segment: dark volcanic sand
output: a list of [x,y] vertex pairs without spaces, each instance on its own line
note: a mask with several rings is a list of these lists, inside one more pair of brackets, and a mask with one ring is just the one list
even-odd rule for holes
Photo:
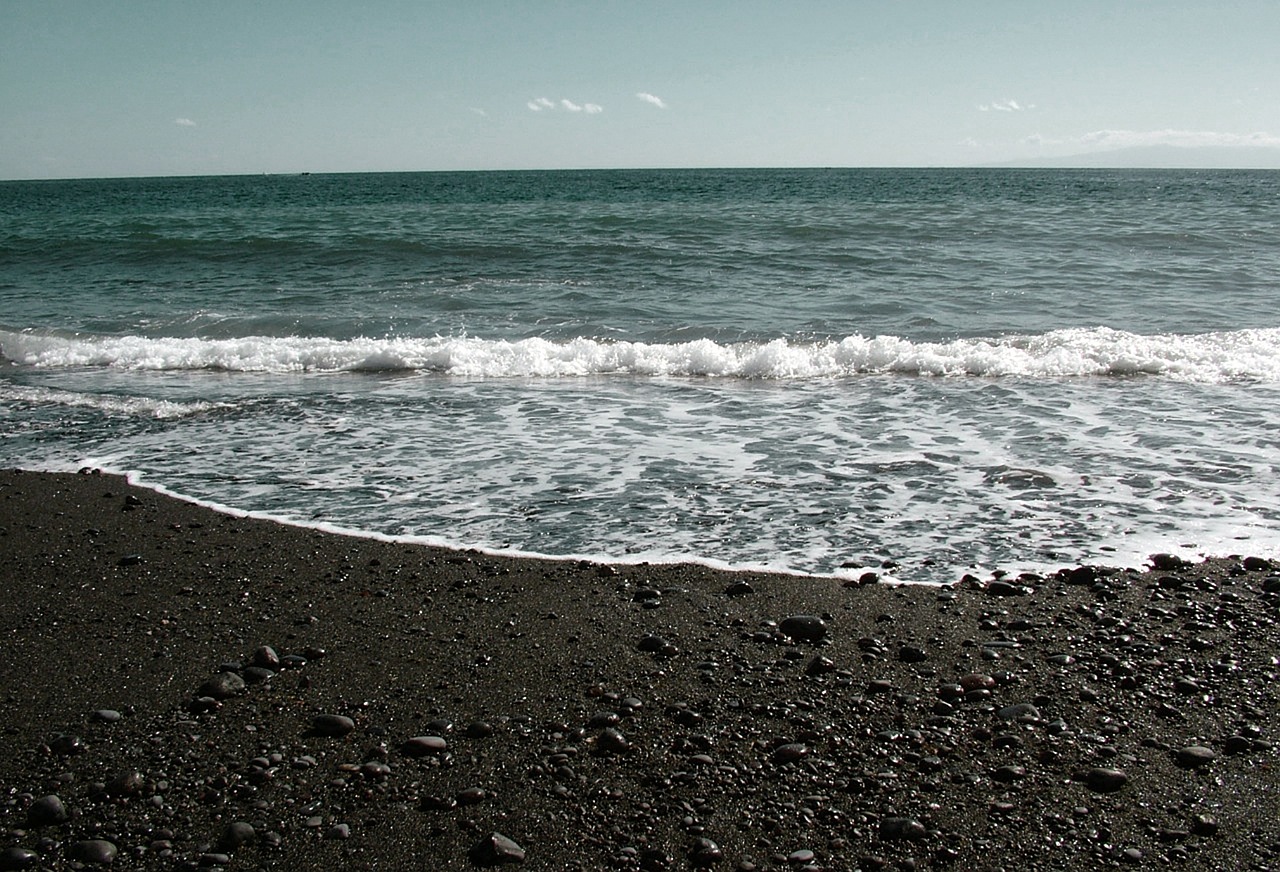
[[[1280,571],[1259,560],[1226,559],[1149,571],[1081,571],[997,586],[973,579],[949,588],[842,585],[822,579],[721,573],[697,566],[631,567],[520,560],[343,537],[211,512],[104,476],[0,472],[0,729],[0,868],[73,868],[112,857],[114,869],[470,869],[523,855],[532,869],[1082,869],[1121,865],[1199,869],[1280,869],[1280,759],[1277,754]],[[249,681],[222,701],[198,698],[220,670]],[[263,645],[294,663],[251,670]]]

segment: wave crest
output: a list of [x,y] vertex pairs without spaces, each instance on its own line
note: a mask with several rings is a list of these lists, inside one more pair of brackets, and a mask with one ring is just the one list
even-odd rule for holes
[[1188,335],[1172,334],[1142,335],[1099,327],[1056,330],[1041,335],[959,339],[943,342],[917,342],[893,336],[850,336],[837,341],[792,342],[785,339],[721,344],[708,339],[677,343],[648,343],[580,338],[562,341],[533,338],[512,341],[461,337],[350,339],[251,336],[233,339],[172,338],[132,336],[63,336],[33,331],[0,331],[0,356],[18,365],[37,367],[105,367],[128,370],[208,370],[268,373],[415,371],[472,377],[557,377],[614,374],[795,380],[891,373],[915,375],[1050,378],[1151,374],[1202,382],[1245,380],[1280,381],[1280,327]]

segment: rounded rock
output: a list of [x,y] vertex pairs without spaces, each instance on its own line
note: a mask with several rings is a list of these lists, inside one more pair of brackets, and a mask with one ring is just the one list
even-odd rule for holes
[[515,841],[501,833],[495,831],[490,833],[474,845],[468,854],[473,863],[482,866],[494,866],[512,864],[520,864],[524,862],[526,854],[525,850]]
[[448,750],[448,742],[441,736],[417,736],[407,740],[402,747],[404,753],[412,757],[421,757],[440,754]]
[[1209,747],[1194,745],[1181,748],[1174,752],[1174,761],[1177,766],[1188,769],[1206,766],[1216,758],[1216,754]]
[[34,868],[39,859],[39,855],[36,851],[20,847],[12,846],[0,851],[0,870],[22,870]]
[[323,736],[338,737],[344,736],[352,732],[355,728],[354,722],[350,717],[332,714],[321,714],[314,717],[312,721],[312,729],[315,734]]
[[217,700],[227,699],[243,693],[246,689],[246,683],[241,676],[233,672],[224,671],[207,680],[202,684],[197,692],[197,697],[207,697]]
[[778,626],[778,630],[784,635],[797,642],[818,642],[825,638],[829,632],[826,622],[820,617],[812,615],[794,615],[783,619]]
[[116,845],[109,841],[102,839],[92,839],[73,843],[68,850],[68,856],[74,860],[87,864],[96,865],[110,865],[115,859],[118,852]]
[[30,826],[35,827],[61,824],[67,822],[70,816],[61,799],[56,795],[50,794],[39,799],[32,803],[28,810],[28,821]]
[[235,821],[227,824],[222,833],[219,846],[222,850],[230,852],[241,846],[254,841],[257,835],[255,829],[251,824],[241,821]]
[[696,840],[690,848],[690,861],[694,867],[705,867],[713,865],[724,859],[723,851],[715,841],[704,837]]
[[1121,770],[1099,767],[1095,767],[1084,772],[1081,779],[1087,788],[1096,792],[1106,793],[1118,791],[1126,785],[1129,779],[1126,773]]

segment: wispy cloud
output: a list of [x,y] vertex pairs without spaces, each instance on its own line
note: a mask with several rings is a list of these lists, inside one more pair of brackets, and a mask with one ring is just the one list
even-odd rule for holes
[[1025,140],[1028,144],[1053,147],[1068,146],[1095,149],[1111,149],[1158,146],[1197,147],[1263,147],[1280,148],[1280,135],[1263,132],[1240,134],[1223,132],[1167,129],[1146,131],[1106,129],[1087,133],[1077,137],[1053,138],[1037,134]]
[[1030,110],[1035,108],[1034,104],[1025,104],[1013,99],[1008,99],[979,105],[977,110],[985,112],[991,111],[1006,112],[1018,112]]
[[193,127],[197,126],[195,121],[189,118],[183,117],[179,117],[174,120],[174,123],[179,126],[188,127]]
[[553,110],[560,108],[572,113],[597,114],[603,112],[603,107],[592,102],[580,103],[564,98],[556,102],[544,97],[539,97],[525,103],[531,111]]
[[644,92],[639,92],[635,95],[638,99],[651,104],[658,108],[663,109],[667,108],[666,102],[659,97],[650,93]]
[[469,111],[479,116],[484,117],[488,117],[488,113],[484,109],[476,107],[470,107]]

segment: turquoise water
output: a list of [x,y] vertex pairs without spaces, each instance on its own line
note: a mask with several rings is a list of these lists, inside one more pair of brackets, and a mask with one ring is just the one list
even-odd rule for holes
[[890,560],[903,580],[950,581],[969,568],[1022,568],[1088,560],[1135,563],[1151,551],[1280,553],[1280,501],[1274,488],[1280,395],[1279,174],[1264,171],[830,170],[690,170],[237,177],[0,183],[0,464],[45,468],[104,465],[196,499],[305,522],[494,549],[639,560],[693,559],[815,573],[855,573]]

